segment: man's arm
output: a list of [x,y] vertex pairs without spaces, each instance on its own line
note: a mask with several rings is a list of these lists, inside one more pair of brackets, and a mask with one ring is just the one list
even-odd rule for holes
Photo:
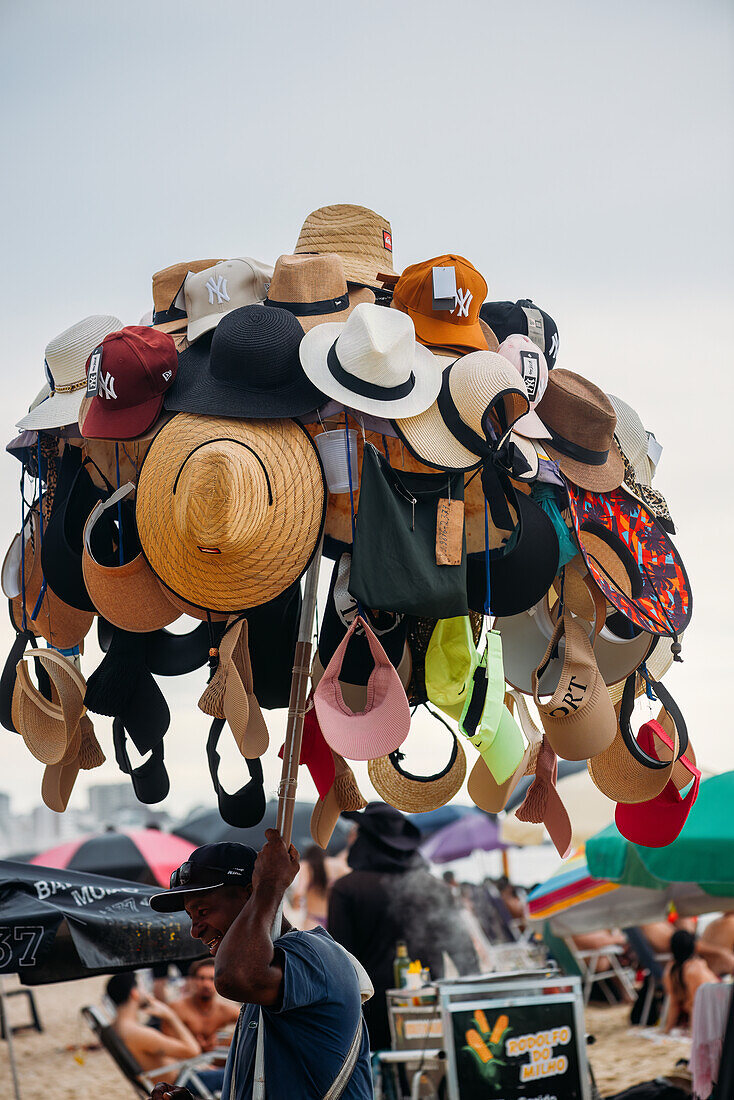
[[199,1044],[186,1026],[170,1008],[159,1002],[153,1002],[148,1008],[151,1014],[168,1025],[171,1034],[166,1034],[154,1028],[143,1025],[137,1025],[128,1031],[129,1043],[135,1050],[143,1052],[152,1059],[157,1059],[162,1068],[167,1062],[187,1059],[197,1056],[201,1051]]
[[282,994],[283,968],[273,947],[271,932],[277,911],[286,889],[292,882],[299,869],[298,854],[292,844],[287,851],[282,839],[275,829],[265,831],[266,843],[257,858],[253,872],[251,896],[222,939],[215,956],[215,986],[220,995],[231,1000],[270,1007],[278,1005]]

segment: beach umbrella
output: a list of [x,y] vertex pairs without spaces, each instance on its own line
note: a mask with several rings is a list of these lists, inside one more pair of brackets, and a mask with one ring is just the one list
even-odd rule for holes
[[[664,848],[649,848],[629,843],[612,824],[587,843],[586,852],[590,872],[598,877],[629,885],[661,890],[671,883],[695,883],[706,896],[720,898],[734,898],[734,816],[731,809],[734,804],[734,772],[729,771],[705,780],[700,785],[698,797],[679,836]],[[708,909],[713,910],[718,907],[712,903]]]
[[[574,848],[584,843],[614,820],[615,803],[600,792],[591,779],[586,766],[586,761],[578,762],[569,767],[569,762],[559,761],[559,776],[557,787],[559,795],[568,812],[572,826],[572,844]],[[503,817],[500,838],[507,844],[521,847],[539,845],[548,839],[543,825],[520,821],[512,812]],[[508,803],[507,810],[515,809],[523,800],[531,779],[526,779],[523,794],[518,797],[516,791]]]
[[[174,828],[174,833],[196,845],[221,842],[238,842],[247,844],[259,851],[265,842],[264,829],[276,827],[278,803],[272,799],[267,804],[264,818],[259,825],[246,829],[235,828],[223,821],[217,809],[195,812]],[[301,854],[314,843],[310,831],[310,823],[314,803],[296,801],[293,812],[293,822],[292,841]],[[339,819],[336,825],[327,849],[328,854],[333,855],[342,850],[346,845],[352,824]]]
[[187,860],[195,844],[179,836],[152,828],[143,829],[108,830],[100,834],[86,835],[38,854],[30,860],[31,864],[96,874],[108,874],[120,879],[168,888],[172,871]]
[[494,851],[505,847],[499,836],[499,827],[495,818],[478,810],[471,810],[467,814],[436,832],[423,844],[421,851],[426,859],[435,863],[444,863],[470,856],[475,851]]
[[694,883],[670,883],[658,889],[627,885],[596,878],[589,871],[583,844],[547,881],[534,888],[527,898],[529,920],[548,921],[555,935],[565,936],[618,927],[628,927],[665,919],[672,902],[681,915],[692,916],[720,907],[725,899],[714,899]]

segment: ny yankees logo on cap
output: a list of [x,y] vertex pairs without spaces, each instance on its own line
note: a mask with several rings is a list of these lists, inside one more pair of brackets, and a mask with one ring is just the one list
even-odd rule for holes
[[[454,309],[458,309],[457,317],[469,317],[469,307],[473,298],[473,293],[469,290],[464,291],[461,287],[457,287],[456,296],[456,304]],[[453,314],[454,310],[449,311]]]
[[205,284],[209,297],[209,304],[215,304],[215,294],[217,299],[217,304],[221,304],[225,301],[230,302],[230,297],[227,290],[227,280],[225,276],[219,275],[215,281],[214,276],[210,276]]

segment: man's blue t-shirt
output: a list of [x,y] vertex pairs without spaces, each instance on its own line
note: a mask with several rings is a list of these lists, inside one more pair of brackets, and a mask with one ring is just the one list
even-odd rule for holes
[[[279,1009],[263,1008],[265,1088],[267,1100],[320,1100],[326,1094],[343,1065],[361,1018],[361,1004],[358,980],[350,959],[322,927],[307,931],[292,931],[279,938],[274,945],[282,954],[284,965],[283,998]],[[231,1046],[225,1070],[222,1094],[223,1100],[230,1099],[230,1083],[233,1079],[232,1100],[251,1100],[260,1007],[255,1005],[244,1005],[239,1027]],[[343,1094],[343,1100],[373,1100],[368,1035],[364,1028],[359,1057],[351,1078]]]

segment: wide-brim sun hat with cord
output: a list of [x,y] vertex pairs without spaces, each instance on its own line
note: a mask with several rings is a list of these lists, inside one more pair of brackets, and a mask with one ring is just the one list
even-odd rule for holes
[[418,461],[440,469],[472,469],[479,465],[487,445],[487,431],[497,432],[491,421],[491,416],[497,416],[501,435],[509,430],[517,420],[529,411],[529,401],[524,382],[513,365],[495,352],[479,351],[465,355],[446,365],[446,360],[438,359],[444,368],[436,400],[422,413],[408,417],[400,416],[393,418],[398,435]]
[[317,450],[305,430],[294,420],[255,421],[181,414],[165,424],[152,443],[141,466],[135,513],[143,552],[155,573],[176,595],[197,606],[219,612],[244,610],[273,600],[298,579],[309,565],[322,535],[326,496],[323,472]]
[[50,396],[41,402],[17,423],[18,428],[47,430],[77,423],[81,404],[86,392],[86,367],[87,359],[109,334],[120,330],[123,326],[121,320],[109,315],[93,315],[73,325],[49,342],[45,351],[45,371],[50,390]]
[[605,393],[597,386],[585,378],[568,370],[557,368],[550,372],[546,390],[535,411],[552,437],[544,442],[543,447],[558,464],[563,474],[576,485],[597,492],[608,492],[617,488],[622,482],[624,475],[624,464],[615,440],[616,416],[614,408]]
[[375,295],[368,287],[348,287],[341,258],[335,253],[320,254],[284,255],[277,260],[265,305],[286,310],[296,317],[300,325],[306,332],[315,326],[327,322],[345,322],[358,304],[375,304]]
[[323,393],[353,409],[385,418],[416,415],[428,409],[436,399],[441,385],[441,361],[416,341],[413,323],[407,315],[373,304],[357,305],[346,323],[324,323],[313,328],[303,336],[299,351],[302,366],[311,383]]
[[335,253],[340,255],[347,281],[381,290],[382,282],[378,276],[382,274],[394,275],[392,233],[389,221],[371,209],[351,204],[335,204],[320,208],[310,213],[304,221],[294,250],[294,254],[313,253]]

